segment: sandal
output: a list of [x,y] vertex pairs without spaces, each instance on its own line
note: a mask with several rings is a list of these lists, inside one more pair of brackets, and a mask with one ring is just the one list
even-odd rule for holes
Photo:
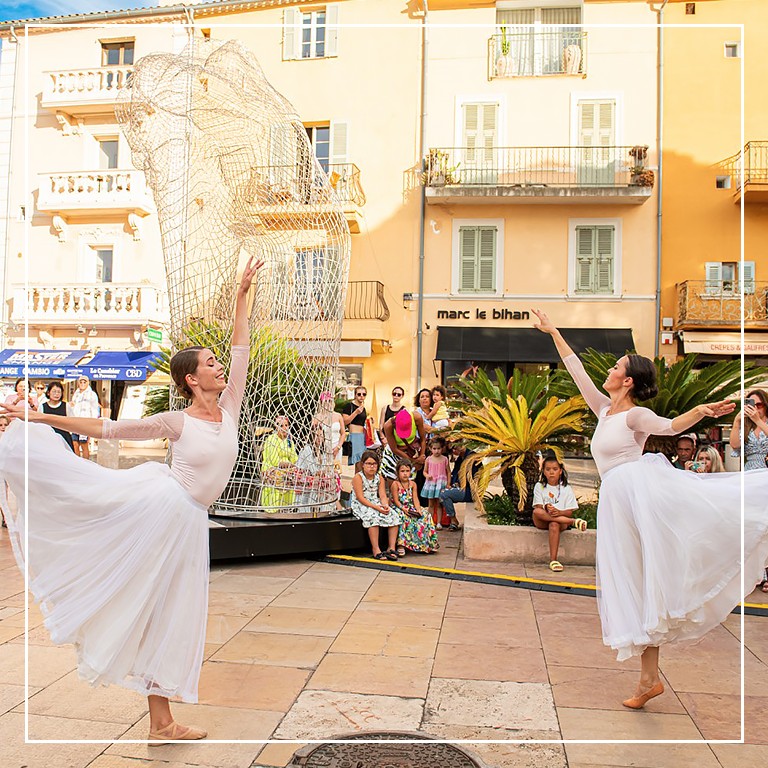
[[398,556],[396,552],[395,551],[390,549],[385,552],[387,553],[381,553],[384,554],[386,559],[392,561],[396,561],[398,560]]
[[460,530],[460,526],[459,525],[455,523],[451,523],[448,528],[449,531],[455,532]]
[[405,557],[406,553],[406,551],[404,547],[400,546],[396,548],[396,553],[399,558]]
[[564,570],[563,565],[559,561],[554,560],[549,563],[549,567],[551,571],[556,572],[560,572]]
[[587,529],[588,525],[586,520],[579,518],[573,518],[573,528],[581,532],[585,531]]
[[388,559],[386,553],[382,551],[380,551],[380,552],[374,555],[373,554],[374,559],[380,560],[384,560]]
[[188,740],[196,740],[205,739],[208,734],[204,730],[188,726],[183,726],[173,721],[169,725],[164,728],[154,731],[150,730],[148,740],[148,746],[160,746],[171,741]]

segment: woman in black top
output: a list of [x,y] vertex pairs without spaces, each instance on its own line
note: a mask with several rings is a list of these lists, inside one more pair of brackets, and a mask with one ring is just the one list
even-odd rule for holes
[[392,389],[392,403],[382,408],[380,415],[379,423],[380,433],[382,437],[382,442],[384,445],[383,432],[384,424],[392,418],[401,410],[405,407],[402,401],[404,395],[404,391],[402,387],[397,386]]
[[[57,380],[49,384],[46,391],[46,400],[42,406],[42,413],[64,416],[68,416],[67,404],[63,399],[63,384]],[[70,448],[74,451],[72,433],[54,427],[54,431],[62,437]]]

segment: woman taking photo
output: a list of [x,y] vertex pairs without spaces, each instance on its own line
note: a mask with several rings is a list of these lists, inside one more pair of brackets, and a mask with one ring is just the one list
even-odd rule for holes
[[[596,563],[599,608],[604,643],[618,651],[618,661],[641,655],[641,676],[634,695],[622,703],[636,710],[664,690],[658,670],[659,646],[668,642],[697,640],[725,619],[742,597],[742,558],[740,512],[741,475],[737,473],[696,474],[675,469],[663,455],[642,453],[648,435],[674,435],[686,432],[704,417],[719,417],[733,411],[734,402],[723,401],[698,406],[670,421],[635,403],[656,396],[656,367],[650,359],[635,355],[622,356],[608,374],[601,394],[585,371],[583,366],[546,314],[533,309],[540,322],[534,327],[551,335],[558,352],[590,409],[599,417],[591,443],[591,451],[602,480],[599,503]],[[746,584],[755,584],[768,557],[768,472],[755,473],[746,490],[744,501],[744,578]]]
[[[17,421],[8,428],[0,457],[0,476],[8,482],[20,505],[17,515],[8,521],[19,566],[27,562],[31,589],[40,606],[53,643],[75,645],[80,678],[94,685],[116,684],[147,695],[150,718],[149,744],[205,738],[206,731],[173,722],[168,699],[196,702],[205,640],[209,563],[207,510],[225,488],[238,453],[238,422],[245,386],[249,352],[247,295],[262,261],[248,261],[237,290],[229,383],[222,364],[209,348],[189,347],[171,357],[170,372],[179,393],[191,402],[187,409],[124,422],[36,413],[15,405],[0,408],[13,417],[29,419],[27,446],[24,425]],[[74,456],[49,426],[94,437],[135,439],[170,439],[173,456],[171,467],[151,461],[127,470],[110,470]],[[28,509],[24,505],[26,446],[29,454]],[[26,529],[30,549],[24,550]]]

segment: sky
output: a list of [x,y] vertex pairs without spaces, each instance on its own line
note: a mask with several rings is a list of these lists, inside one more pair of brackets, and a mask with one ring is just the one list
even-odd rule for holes
[[157,0],[0,0],[0,21],[7,21],[84,13],[90,13],[100,11],[152,6],[157,5]]

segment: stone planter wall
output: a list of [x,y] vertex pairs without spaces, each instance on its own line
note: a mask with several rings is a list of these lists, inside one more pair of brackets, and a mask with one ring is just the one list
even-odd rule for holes
[[[519,526],[489,525],[472,504],[466,504],[465,511],[463,537],[464,555],[467,559],[487,561],[531,563],[549,563],[549,556],[547,532],[529,526]],[[591,529],[584,532],[568,530],[561,534],[558,559],[564,564],[575,565],[595,565],[596,531]]]

